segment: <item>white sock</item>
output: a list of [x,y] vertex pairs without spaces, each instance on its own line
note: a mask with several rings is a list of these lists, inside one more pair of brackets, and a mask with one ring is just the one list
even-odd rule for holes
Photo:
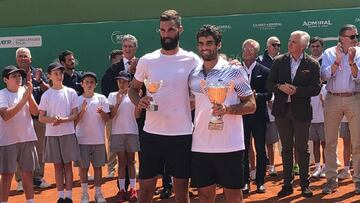
[[136,179],[130,179],[130,188],[131,188],[135,189],[136,185]]
[[25,201],[27,202],[25,203],[34,203],[34,199],[29,199]]
[[316,169],[320,169],[321,168],[320,163],[315,163],[315,165]]
[[81,183],[82,192],[83,194],[87,194],[88,192],[88,183]]
[[65,192],[66,198],[72,199],[72,190],[66,190]]
[[96,196],[101,194],[101,187],[99,187],[95,186],[95,194]]
[[322,166],[323,170],[324,169],[326,168],[326,164],[324,163]]
[[125,179],[118,179],[120,190],[125,190]]
[[64,198],[64,191],[58,191],[58,194],[59,198],[65,199]]
[[344,170],[348,172],[349,172],[350,168],[350,166],[344,166]]

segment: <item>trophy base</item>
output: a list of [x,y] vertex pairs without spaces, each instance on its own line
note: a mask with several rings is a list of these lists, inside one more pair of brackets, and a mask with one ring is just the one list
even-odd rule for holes
[[208,125],[208,129],[211,130],[223,130],[223,123],[211,123],[211,121]]
[[158,111],[158,105],[149,105],[147,109],[149,111]]

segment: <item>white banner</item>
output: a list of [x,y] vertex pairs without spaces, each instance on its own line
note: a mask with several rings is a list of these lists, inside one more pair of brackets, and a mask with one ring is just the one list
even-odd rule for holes
[[41,47],[42,45],[42,37],[39,35],[35,35],[33,36],[18,36],[4,37],[0,37],[0,48],[9,48],[28,47]]

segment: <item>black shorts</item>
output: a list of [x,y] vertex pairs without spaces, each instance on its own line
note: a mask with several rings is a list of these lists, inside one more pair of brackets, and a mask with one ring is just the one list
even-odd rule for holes
[[192,152],[191,173],[191,186],[193,187],[200,188],[216,184],[220,184],[222,186],[226,188],[233,189],[239,189],[243,188],[244,184],[244,177],[243,179],[244,169],[243,163],[244,161],[244,150],[240,151],[225,153],[208,153]]
[[144,132],[144,136],[140,136],[140,149],[141,153],[139,167],[139,179],[147,179],[152,178],[164,173],[164,169],[166,173],[176,178],[180,178],[185,179],[190,177],[191,149],[192,135],[169,136],[159,135]]

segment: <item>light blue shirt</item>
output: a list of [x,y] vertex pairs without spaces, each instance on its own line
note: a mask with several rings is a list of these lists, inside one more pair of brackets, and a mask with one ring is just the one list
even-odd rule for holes
[[297,70],[300,64],[302,59],[303,59],[303,54],[301,54],[299,58],[297,59],[299,60],[295,60],[292,55],[290,55],[291,61],[290,59],[291,64],[290,62],[291,68],[291,80],[293,81],[295,77]]
[[330,92],[335,93],[343,93],[360,91],[360,85],[356,82],[360,82],[360,47],[356,47],[356,54],[354,60],[359,70],[358,74],[356,78],[353,77],[351,73],[351,69],[349,65],[349,56],[350,55],[346,54],[341,61],[339,67],[333,75],[331,73],[331,67],[334,63],[336,59],[336,46],[334,46],[325,50],[322,60],[321,75],[322,80],[327,80],[326,90]]

